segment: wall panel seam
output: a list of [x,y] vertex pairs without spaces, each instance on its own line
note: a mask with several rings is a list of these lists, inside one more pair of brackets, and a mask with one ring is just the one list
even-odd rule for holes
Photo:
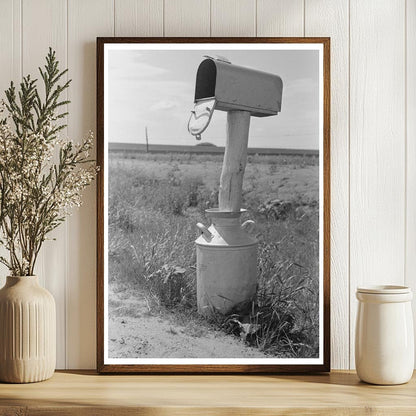
[[210,18],[210,36],[212,36],[212,6],[213,8],[212,4],[213,0],[210,0],[210,14],[209,12]]
[[303,0],[303,37],[307,36],[306,35],[306,0]]
[[351,275],[350,277],[351,269],[351,191],[350,193],[351,187],[351,0],[348,0],[348,135],[347,133],[348,139],[348,269],[347,273],[348,281],[348,369],[351,369],[351,335],[352,331],[351,314]]
[[25,0],[20,0],[20,23],[19,21],[20,29],[20,75],[20,81],[22,80],[23,76],[23,1]]
[[408,54],[407,44],[408,42],[407,19],[407,0],[404,0],[404,143],[404,190],[405,194],[404,205],[404,250],[403,254],[404,268],[403,267],[404,276],[403,281],[405,286],[407,283],[407,227],[408,223],[407,218],[408,184],[408,176],[407,172],[408,164],[408,130],[407,132],[408,108],[407,101],[408,97],[407,88],[408,72],[407,68]]
[[[64,353],[65,361],[64,365],[66,370],[68,366],[67,341],[67,327],[68,329],[67,320],[68,313],[67,308],[67,291],[68,269],[68,264],[69,250],[68,240],[69,228],[68,221],[65,221],[65,250],[66,254],[65,259],[65,264],[64,287],[64,322],[65,326],[64,335]],[[67,68],[69,68],[69,1],[71,0],[66,0],[66,22],[67,26],[66,31],[66,60]],[[66,99],[69,99],[67,90],[66,95],[67,95]],[[69,78],[69,70],[67,76],[67,81]],[[69,133],[67,129],[67,135]]]

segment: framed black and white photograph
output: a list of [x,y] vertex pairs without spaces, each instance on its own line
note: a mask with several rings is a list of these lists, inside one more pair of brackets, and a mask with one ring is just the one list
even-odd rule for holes
[[330,109],[329,38],[97,38],[97,162],[99,166],[97,205],[97,359],[99,372],[194,373],[256,373],[329,371],[330,187],[330,152],[329,113]]

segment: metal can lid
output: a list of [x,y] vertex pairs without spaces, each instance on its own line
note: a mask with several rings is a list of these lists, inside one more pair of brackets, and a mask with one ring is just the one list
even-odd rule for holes
[[394,285],[372,285],[374,286],[362,287],[358,287],[357,289],[357,293],[381,294],[385,295],[386,294],[402,294],[411,293],[411,288],[406,286]]

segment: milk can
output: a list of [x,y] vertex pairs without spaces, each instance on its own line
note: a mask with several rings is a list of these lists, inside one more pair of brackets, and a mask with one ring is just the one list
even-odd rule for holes
[[202,234],[196,239],[197,255],[197,296],[198,312],[203,315],[208,316],[215,312],[226,314],[238,306],[249,305],[256,293],[257,279],[257,240],[248,233],[254,222],[249,220],[241,224],[240,218],[242,213],[247,211],[243,209],[239,212],[227,212],[209,208],[206,212],[207,217],[213,222],[209,228],[200,223],[196,224]]
[[411,302],[413,296],[410,288],[402,286],[375,286],[367,288],[358,288],[356,295],[359,301],[356,328],[355,353],[355,359],[357,374],[362,381],[374,384],[402,384],[410,380],[414,366],[414,338]]

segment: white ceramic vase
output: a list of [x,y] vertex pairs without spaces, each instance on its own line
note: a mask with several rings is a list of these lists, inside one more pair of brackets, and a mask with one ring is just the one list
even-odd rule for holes
[[40,287],[36,276],[26,276],[18,277],[8,276],[4,287],[0,291],[0,381],[12,383],[26,383],[42,381],[51,377],[54,373],[56,361],[56,314],[54,297],[45,289]]
[[375,286],[367,288],[358,288],[356,295],[359,302],[356,327],[355,354],[355,359],[357,374],[361,380],[368,383],[384,385],[402,384],[408,382],[412,376],[414,365],[414,342],[413,321],[411,305],[412,295],[410,288],[402,286]]

